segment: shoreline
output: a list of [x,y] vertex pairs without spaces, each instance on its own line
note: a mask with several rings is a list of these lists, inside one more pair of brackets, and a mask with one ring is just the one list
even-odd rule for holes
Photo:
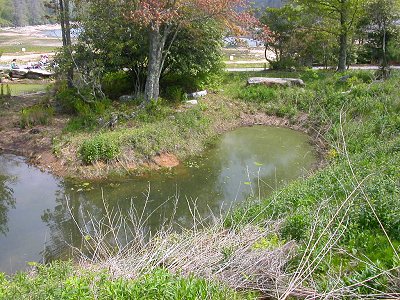
[[[160,170],[176,167],[191,155],[179,159],[177,153],[162,152],[150,157],[145,160],[133,161],[126,161],[122,157],[109,163],[101,162],[96,162],[91,165],[83,165],[78,156],[70,166],[64,156],[57,157],[53,152],[53,138],[61,133],[63,127],[68,120],[62,116],[54,119],[51,126],[35,126],[32,128],[23,129],[14,127],[9,130],[0,130],[0,155],[5,154],[10,154],[23,157],[28,164],[36,167],[44,172],[48,172],[54,176],[82,180],[103,180],[111,175],[124,176],[131,174],[135,174],[140,175],[148,171]],[[208,144],[212,139],[216,138],[225,133],[242,127],[265,126],[290,129],[307,134],[311,144],[315,150],[316,160],[310,172],[320,169],[326,164],[325,156],[326,150],[326,146],[319,135],[308,123],[308,116],[305,114],[301,114],[293,121],[283,118],[258,112],[253,114],[246,113],[242,113],[230,123],[218,124],[213,128],[213,135],[205,140],[204,144]],[[201,155],[204,150],[193,155]],[[36,131],[40,132],[38,134],[32,133]]]
[[15,34],[28,36],[31,37],[37,37],[41,38],[46,37],[50,37],[42,32],[44,31],[61,30],[61,25],[59,24],[45,24],[43,25],[36,25],[17,27],[2,27],[0,28],[0,32],[2,35],[9,36],[15,36]]

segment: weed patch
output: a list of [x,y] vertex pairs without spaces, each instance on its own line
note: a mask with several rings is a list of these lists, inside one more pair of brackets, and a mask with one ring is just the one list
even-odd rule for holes
[[31,107],[22,109],[21,113],[20,114],[20,119],[19,124],[21,128],[34,127],[32,126],[41,125],[49,125],[55,113],[54,108],[39,104]]
[[45,267],[35,263],[34,270],[31,274],[23,273],[10,277],[0,274],[0,298],[5,300],[24,299],[38,300],[43,299],[78,299],[82,300],[97,299],[101,300],[112,299],[126,300],[131,299],[185,299],[189,300],[202,299],[213,299],[217,300],[230,299],[255,299],[255,295],[236,292],[221,285],[191,276],[186,278],[172,274],[163,268],[156,269],[152,273],[140,276],[136,279],[114,278],[105,271],[94,271],[78,269],[69,262],[57,262]]
[[[283,110],[284,115],[291,115],[301,111],[309,114],[309,119],[324,137],[330,150],[328,154],[329,166],[317,172],[309,178],[296,181],[266,199],[258,199],[246,203],[231,214],[227,225],[252,222],[261,223],[271,219],[284,220],[279,234],[282,239],[288,240],[295,239],[301,244],[299,256],[307,257],[307,261],[294,259],[289,268],[291,272],[296,272],[307,264],[313,265],[303,275],[314,279],[319,289],[329,292],[335,284],[342,286],[341,291],[345,290],[350,286],[358,293],[367,295],[377,291],[383,292],[393,292],[393,279],[397,276],[395,271],[399,266],[398,257],[400,241],[400,225],[398,221],[400,214],[400,189],[398,183],[400,179],[400,154],[396,151],[399,141],[400,128],[398,87],[400,89],[397,72],[390,80],[383,82],[375,82],[373,72],[349,72],[344,75],[308,72],[303,77],[307,83],[307,88],[270,89],[262,87],[242,87],[235,95],[244,101],[256,101],[262,108],[275,102],[277,110]],[[332,275],[331,270],[336,270],[336,276]]]

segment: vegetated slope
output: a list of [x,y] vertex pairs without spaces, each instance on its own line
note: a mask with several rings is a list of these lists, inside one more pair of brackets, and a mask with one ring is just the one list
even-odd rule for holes
[[232,300],[256,299],[250,294],[245,295],[223,287],[217,284],[193,277],[187,278],[172,274],[161,268],[154,270],[151,275],[141,276],[135,279],[114,278],[109,273],[78,269],[69,262],[60,262],[45,266],[36,265],[34,273],[29,276],[25,273],[20,273],[10,280],[4,275],[0,273],[0,300],[11,300],[30,299],[35,300],[50,299],[59,300],[63,299],[68,300],[76,299],[83,300],[96,299],[100,300],[117,299],[123,300],[134,299],[143,300],[166,299],[185,299],[190,300],[201,299]]
[[253,6],[257,8],[261,8],[264,9],[268,7],[280,7],[284,4],[285,0],[255,0],[251,1]]
[[238,96],[244,100],[260,103],[267,111],[290,116],[302,111],[308,113],[309,119],[317,134],[324,137],[329,148],[327,154],[329,165],[309,178],[296,181],[267,199],[251,201],[233,214],[227,224],[257,222],[261,224],[267,220],[284,220],[280,230],[280,240],[296,240],[300,246],[298,255],[287,268],[294,274],[292,278],[293,287],[305,286],[340,297],[354,293],[361,294],[365,297],[383,293],[399,293],[400,196],[400,98],[397,92],[400,86],[398,73],[393,74],[392,78],[384,82],[374,80],[374,74],[366,72],[352,72],[346,77],[340,78],[343,74],[323,74],[311,70],[302,75],[308,83],[307,89],[295,88],[278,90],[262,87],[248,87],[238,90]]
[[[294,122],[306,114],[314,137],[324,138],[327,146],[326,157],[328,165],[308,178],[300,179],[266,199],[251,199],[228,216],[222,234],[235,234],[250,224],[255,228],[269,232],[269,226],[275,226],[271,236],[265,236],[244,247],[225,247],[220,250],[220,263],[245,281],[266,287],[264,291],[281,300],[286,295],[304,292],[303,296],[312,295],[313,299],[346,298],[374,299],[382,297],[393,298],[399,294],[400,194],[400,99],[398,92],[400,85],[400,74],[395,72],[387,82],[376,81],[373,72],[350,72],[345,76],[329,72],[309,70],[301,73],[269,72],[266,76],[277,77],[301,77],[307,82],[307,87],[273,88],[262,86],[254,87],[245,85],[248,74],[228,74],[225,83],[225,94],[245,103],[241,110],[266,113],[288,118]],[[166,298],[156,291],[167,292],[171,299],[238,299],[242,296],[206,281],[172,275],[166,270],[147,270],[145,277],[132,271],[129,276],[137,276],[138,280],[111,278],[107,272],[100,274],[75,272],[69,264],[67,273],[61,271],[60,266],[38,267],[31,277],[25,274],[10,278],[0,275],[0,299],[11,299],[17,290],[21,298],[41,299],[45,296],[50,299],[76,298],[89,299],[95,293],[109,299],[112,295],[121,299],[131,299],[140,295],[141,299]],[[283,253],[280,248],[286,244],[292,245],[296,255],[286,255],[286,259],[277,264],[284,277],[274,281],[270,276],[267,281],[257,280],[270,272],[270,268],[264,268],[253,275],[240,269],[230,268],[237,257],[244,257],[236,253],[246,253],[250,255],[259,251],[276,251]],[[201,247],[209,242],[200,239],[201,234],[195,231],[196,243],[189,244]],[[173,249],[179,248],[178,242],[183,235],[173,234],[167,238],[177,243]],[[156,264],[167,268],[173,268],[175,260],[162,260],[163,264]],[[154,249],[150,247],[141,254],[148,258]],[[166,248],[164,252],[155,252],[162,257],[171,248]],[[136,253],[134,259],[140,262],[140,256]],[[122,264],[116,269],[123,274]],[[156,241],[168,240],[165,236]],[[206,112],[198,111],[199,117]],[[196,270],[198,275],[205,270]],[[200,260],[208,260],[207,255]]]
[[43,5],[47,1],[41,0],[0,0],[0,26],[20,26],[33,25],[44,24],[49,22],[45,16],[54,13]]

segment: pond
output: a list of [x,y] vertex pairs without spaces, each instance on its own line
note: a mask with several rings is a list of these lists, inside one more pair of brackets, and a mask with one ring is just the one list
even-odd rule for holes
[[79,246],[82,239],[74,219],[82,226],[89,221],[83,217],[90,215],[99,220],[105,213],[104,202],[111,209],[118,209],[124,214],[129,212],[132,204],[140,214],[149,216],[146,228],[154,230],[164,222],[171,219],[184,226],[190,226],[192,219],[189,206],[195,203],[200,214],[206,216],[212,213],[219,215],[236,203],[251,197],[265,196],[284,184],[308,173],[317,158],[307,135],[288,129],[256,126],[237,129],[223,135],[200,157],[192,158],[170,171],[148,173],[141,177],[135,176],[91,182],[61,179],[27,165],[22,158],[10,155],[0,155],[0,272],[11,273],[26,268],[28,262],[35,261],[46,262],[56,258],[67,258],[71,250],[71,245]]

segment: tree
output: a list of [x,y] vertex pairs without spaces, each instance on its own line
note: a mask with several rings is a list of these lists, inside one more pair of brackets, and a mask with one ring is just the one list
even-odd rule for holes
[[[99,86],[99,81],[102,81],[105,93],[115,99],[120,92],[129,93],[133,92],[136,98],[142,97],[145,87],[149,59],[148,54],[149,43],[147,29],[142,27],[124,17],[124,13],[133,6],[131,2],[110,0],[90,0],[85,2],[85,7],[80,9],[76,16],[80,33],[73,47],[73,60],[78,78],[85,77],[88,84]],[[160,79],[160,93],[167,97],[172,90],[183,92],[190,92],[209,84],[223,68],[221,52],[224,28],[219,22],[210,19],[203,22],[182,23],[180,28],[176,35],[170,35],[167,39],[166,44],[171,45],[162,68]],[[131,80],[132,84],[123,84],[128,89],[110,92],[110,82],[116,80],[119,87],[128,75]],[[100,91],[95,92],[91,88],[91,94],[103,95]],[[121,70],[126,69],[125,75]],[[174,39],[172,45],[170,39]]]
[[396,40],[396,36],[398,33],[396,22],[400,16],[400,4],[399,0],[371,0],[366,3],[365,7],[366,15],[365,13],[364,31],[368,33],[369,36],[368,41],[368,45],[373,48],[375,48],[382,68],[383,77],[387,77],[389,73],[388,57],[390,54],[388,50],[392,50],[394,48],[388,47],[388,42]]
[[[266,50],[265,58],[267,59],[272,67],[277,69],[289,67],[295,65],[296,57],[298,52],[299,46],[296,36],[300,26],[301,18],[301,8],[290,5],[287,5],[281,8],[267,8],[261,19],[262,24],[263,24],[267,27],[263,30],[267,32],[266,33],[264,38]],[[268,58],[267,53],[268,50],[273,52],[275,57],[274,59]]]
[[338,71],[342,71],[346,70],[347,64],[348,44],[350,36],[356,25],[359,18],[360,18],[362,10],[362,0],[297,0],[297,2],[312,13],[316,15],[319,19],[314,26],[315,30],[323,30],[332,34],[338,38],[339,49],[338,54]]
[[0,172],[0,234],[5,234],[8,230],[7,224],[8,220],[8,215],[7,215],[10,208],[15,208],[15,199],[13,194],[13,190],[8,185],[10,178],[7,176],[1,175],[5,173],[4,172]]
[[[280,8],[267,8],[261,19],[262,24],[266,27],[266,33],[261,35],[260,39],[264,40],[266,48],[266,58],[269,62],[272,68],[281,69],[286,69],[299,66],[312,66],[313,63],[323,64],[326,67],[331,60],[332,46],[332,37],[325,32],[318,30],[310,30],[318,20],[318,18],[299,5],[286,5]],[[267,56],[268,49],[273,52],[275,57],[272,59]]]
[[176,39],[178,33],[185,24],[196,22],[203,22],[210,19],[217,20],[226,24],[236,24],[241,21],[248,21],[250,20],[245,13],[239,13],[236,9],[244,4],[242,0],[159,0],[140,0],[135,8],[128,15],[130,20],[146,29],[149,41],[148,58],[149,58],[145,88],[145,99],[148,103],[151,99],[157,100],[160,93],[160,79],[163,68],[168,55],[171,48]]
[[13,24],[16,26],[24,26],[29,24],[28,21],[28,13],[27,6],[24,0],[13,0],[13,13],[14,11]]
[[32,25],[43,24],[44,20],[45,10],[42,0],[29,0],[25,2],[27,6],[29,11],[28,20],[29,24]]
[[[70,21],[71,15],[70,11],[71,9],[71,5],[70,0],[51,0],[47,2],[46,1],[45,5],[48,9],[52,10],[56,17],[56,20],[60,22],[61,28],[63,48],[63,52],[71,54],[72,52],[71,45],[72,47],[71,34],[71,28]],[[74,71],[72,63],[66,70],[67,76],[67,81],[68,87],[73,88],[73,77]]]
[[0,0],[0,26],[10,25],[12,23],[13,19],[13,4],[11,0]]

